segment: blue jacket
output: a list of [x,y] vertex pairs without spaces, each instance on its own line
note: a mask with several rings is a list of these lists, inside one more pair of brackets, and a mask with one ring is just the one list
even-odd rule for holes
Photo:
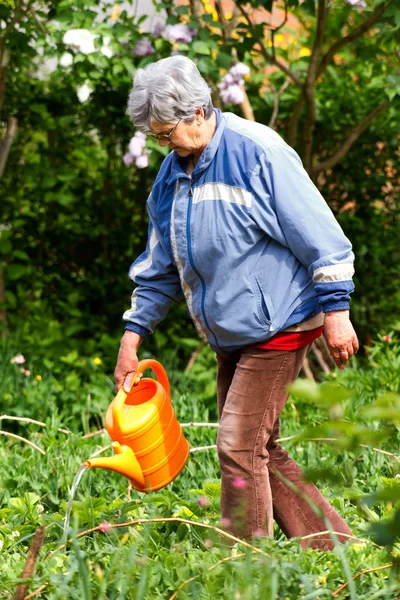
[[354,288],[352,281],[354,256],[349,242],[326,203],[304,169],[296,152],[273,130],[263,125],[217,110],[217,126],[214,136],[203,152],[190,178],[185,171],[186,160],[172,151],[164,160],[148,200],[149,234],[146,250],[131,266],[129,275],[137,286],[133,293],[131,309],[123,313],[127,328],[145,337],[165,317],[172,302],[185,297],[189,312],[200,334],[206,338],[217,353],[227,355],[247,345],[266,340],[282,329],[300,322],[318,313],[349,308],[349,296]]

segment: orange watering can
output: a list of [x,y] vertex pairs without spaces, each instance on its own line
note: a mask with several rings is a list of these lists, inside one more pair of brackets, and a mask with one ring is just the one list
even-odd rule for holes
[[166,486],[181,472],[187,461],[189,454],[189,445],[177,420],[171,403],[169,381],[165,370],[159,362],[150,359],[139,362],[135,378],[146,369],[151,368],[157,376],[157,381],[150,378],[142,378],[127,394],[122,386],[107,411],[105,421],[106,429],[113,441],[112,446],[116,455],[110,457],[89,459],[84,464],[88,467],[98,467],[112,470],[128,478],[135,489],[144,492],[154,491]]

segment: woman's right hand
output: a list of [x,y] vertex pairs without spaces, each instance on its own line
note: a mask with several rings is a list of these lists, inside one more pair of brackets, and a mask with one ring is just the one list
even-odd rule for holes
[[[116,367],[114,373],[117,393],[122,386],[124,386],[124,391],[128,393],[132,386],[132,381],[138,366],[137,350],[143,338],[136,333],[128,330],[126,330],[121,340]],[[135,383],[138,383],[142,374],[139,375]]]

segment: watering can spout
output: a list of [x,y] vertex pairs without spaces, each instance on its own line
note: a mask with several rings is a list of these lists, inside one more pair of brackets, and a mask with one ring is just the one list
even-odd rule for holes
[[86,460],[84,465],[89,468],[103,468],[114,471],[128,478],[136,489],[140,489],[145,487],[145,481],[143,473],[135,454],[129,446],[122,445],[118,442],[114,442],[112,446],[116,455],[109,457],[100,457]]

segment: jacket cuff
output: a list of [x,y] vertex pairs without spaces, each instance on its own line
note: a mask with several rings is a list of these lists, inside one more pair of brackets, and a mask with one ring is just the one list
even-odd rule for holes
[[336,311],[349,310],[350,308],[350,303],[345,301],[340,301],[342,302],[333,302],[325,304],[322,307],[324,313]]
[[125,330],[127,330],[132,331],[138,334],[142,337],[145,338],[150,334],[149,330],[135,323],[131,322],[127,322],[125,326]]

